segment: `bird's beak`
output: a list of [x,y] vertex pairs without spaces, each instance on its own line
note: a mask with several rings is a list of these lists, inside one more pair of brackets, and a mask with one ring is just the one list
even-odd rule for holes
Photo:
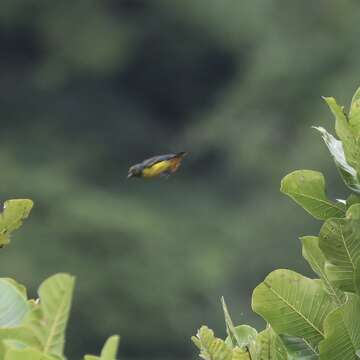
[[133,177],[133,173],[129,172],[127,176],[127,178],[129,178]]

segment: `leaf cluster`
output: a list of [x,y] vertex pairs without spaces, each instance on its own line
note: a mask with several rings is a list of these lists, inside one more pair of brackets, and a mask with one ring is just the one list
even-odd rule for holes
[[201,327],[193,341],[200,350],[200,356],[207,360],[234,359],[268,360],[272,359],[305,360],[354,360],[360,358],[360,119],[360,87],[354,95],[348,113],[331,97],[324,98],[335,118],[335,129],[337,138],[321,127],[315,127],[320,133],[347,188],[351,191],[346,200],[332,200],[327,197],[325,179],[322,173],[311,170],[301,170],[295,171],[284,177],[281,183],[281,192],[290,197],[316,219],[324,221],[317,236],[306,236],[301,238],[303,255],[318,278],[311,279],[288,269],[280,269],[272,272],[255,288],[252,298],[252,309],[267,322],[266,329],[258,333],[247,325],[234,326],[223,301],[228,338],[224,341],[215,337],[212,331],[205,326]]
[[[64,350],[65,344],[65,335],[70,312],[73,292],[75,281],[74,277],[68,274],[61,273],[50,277],[43,282],[38,290],[39,297],[35,299],[28,299],[25,287],[12,279],[6,278],[0,278],[0,359],[9,360],[65,360]],[[26,199],[7,200],[3,205],[0,217],[0,246],[4,247],[9,244],[12,232],[20,227],[22,222],[29,214],[33,206],[33,201]],[[84,360],[115,360],[119,341],[119,336],[113,336],[108,339],[99,357],[91,355],[85,355]]]

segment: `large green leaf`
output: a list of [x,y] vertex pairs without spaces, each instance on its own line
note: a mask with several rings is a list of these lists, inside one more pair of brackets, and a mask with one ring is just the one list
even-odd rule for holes
[[288,354],[288,360],[317,360],[319,357],[318,351],[312,347],[310,343],[305,340],[306,339],[285,335],[280,335],[281,340],[285,347]]
[[282,192],[290,197],[300,205],[315,218],[322,220],[332,217],[342,217],[345,213],[345,205],[338,203],[334,203],[327,198],[325,192],[325,180],[323,176],[320,172],[308,170],[299,170],[291,173],[284,177],[281,182],[281,192]]
[[18,284],[13,280],[4,278],[0,278],[0,328],[8,328],[18,326],[23,320],[25,316],[28,312],[30,310],[30,306],[22,290],[22,286]]
[[325,335],[325,339],[320,344],[320,360],[354,360],[358,359],[356,354],[360,347],[360,301],[358,296],[350,293],[346,304],[329,314],[324,323]]
[[360,183],[357,171],[351,166],[350,166],[345,157],[345,155],[342,142],[338,140],[329,133],[322,127],[313,127],[317,130],[322,134],[322,137],[328,149],[334,160],[336,166],[345,184],[348,188],[356,193],[360,193]]
[[357,272],[357,263],[360,258],[360,204],[353,204],[348,210],[346,214],[346,218],[340,219],[328,219],[321,228],[319,238],[319,245],[327,260],[325,269],[328,279],[337,287],[345,291],[350,291],[354,292],[356,289],[356,284],[357,280],[355,276]]
[[[251,360],[247,351],[245,351],[238,347],[233,347],[227,344],[221,339],[215,337],[213,331],[206,326],[202,326],[198,331],[196,337],[193,335],[192,340],[197,347],[199,348],[200,352],[200,356],[205,360]],[[91,359],[85,359],[88,360],[93,360]]]
[[116,360],[116,356],[117,354],[120,337],[116,335],[114,335],[109,338],[104,345],[103,349],[102,349],[100,357],[92,355],[85,355],[84,359],[87,360]]
[[10,242],[10,236],[12,232],[20,227],[23,219],[27,218],[33,206],[33,202],[28,199],[17,199],[13,200],[8,200],[3,204],[1,213],[0,214],[0,247],[4,246]]
[[287,353],[283,344],[280,339],[269,325],[267,328],[258,334],[256,341],[256,353],[255,360],[288,360]]
[[262,283],[255,288],[252,299],[252,307],[254,311],[260,315],[270,324],[277,334],[283,334],[303,338],[315,349],[324,336],[323,323],[325,317],[335,306],[330,296],[325,290],[320,280],[313,280],[305,277],[293,271],[280,269],[269,274]]
[[326,273],[325,268],[326,259],[319,246],[319,238],[314,236],[306,236],[301,238],[302,246],[302,252],[303,256],[308,262],[313,270],[324,282],[326,288],[328,292],[336,303],[338,306],[344,303],[346,299],[346,295],[339,289],[332,284],[328,277]]

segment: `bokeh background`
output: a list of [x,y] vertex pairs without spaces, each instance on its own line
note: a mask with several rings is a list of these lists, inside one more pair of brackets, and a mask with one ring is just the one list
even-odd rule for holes
[[[311,274],[302,256],[298,236],[316,233],[320,225],[278,192],[281,177],[298,168],[316,169],[326,173],[330,196],[344,198],[346,191],[319,136],[310,128],[314,123],[332,130],[333,120],[320,95],[333,95],[346,105],[360,82],[359,0],[282,1],[278,0],[84,0],[75,1],[1,0],[0,7],[0,194],[1,199],[31,197],[36,205],[31,216],[9,247],[0,254],[0,275],[14,277],[28,286],[33,297],[40,282],[53,273],[65,271],[76,275],[77,283],[66,348],[69,359],[77,359],[86,352],[98,353],[106,337],[114,333],[122,335],[121,359],[188,359],[197,356],[189,338],[201,324],[208,324],[222,337],[225,332],[219,296],[224,295],[236,323],[249,323],[261,329],[263,322],[250,311],[251,290],[273,269],[284,267]],[[167,181],[128,181],[125,176],[130,165],[152,155],[183,150],[190,152],[179,172]]]

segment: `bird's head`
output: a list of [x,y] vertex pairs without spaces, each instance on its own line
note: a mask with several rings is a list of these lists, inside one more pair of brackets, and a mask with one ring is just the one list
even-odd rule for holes
[[136,164],[138,165],[131,166],[128,172],[127,178],[138,177],[140,177],[142,172],[142,166],[140,164]]

